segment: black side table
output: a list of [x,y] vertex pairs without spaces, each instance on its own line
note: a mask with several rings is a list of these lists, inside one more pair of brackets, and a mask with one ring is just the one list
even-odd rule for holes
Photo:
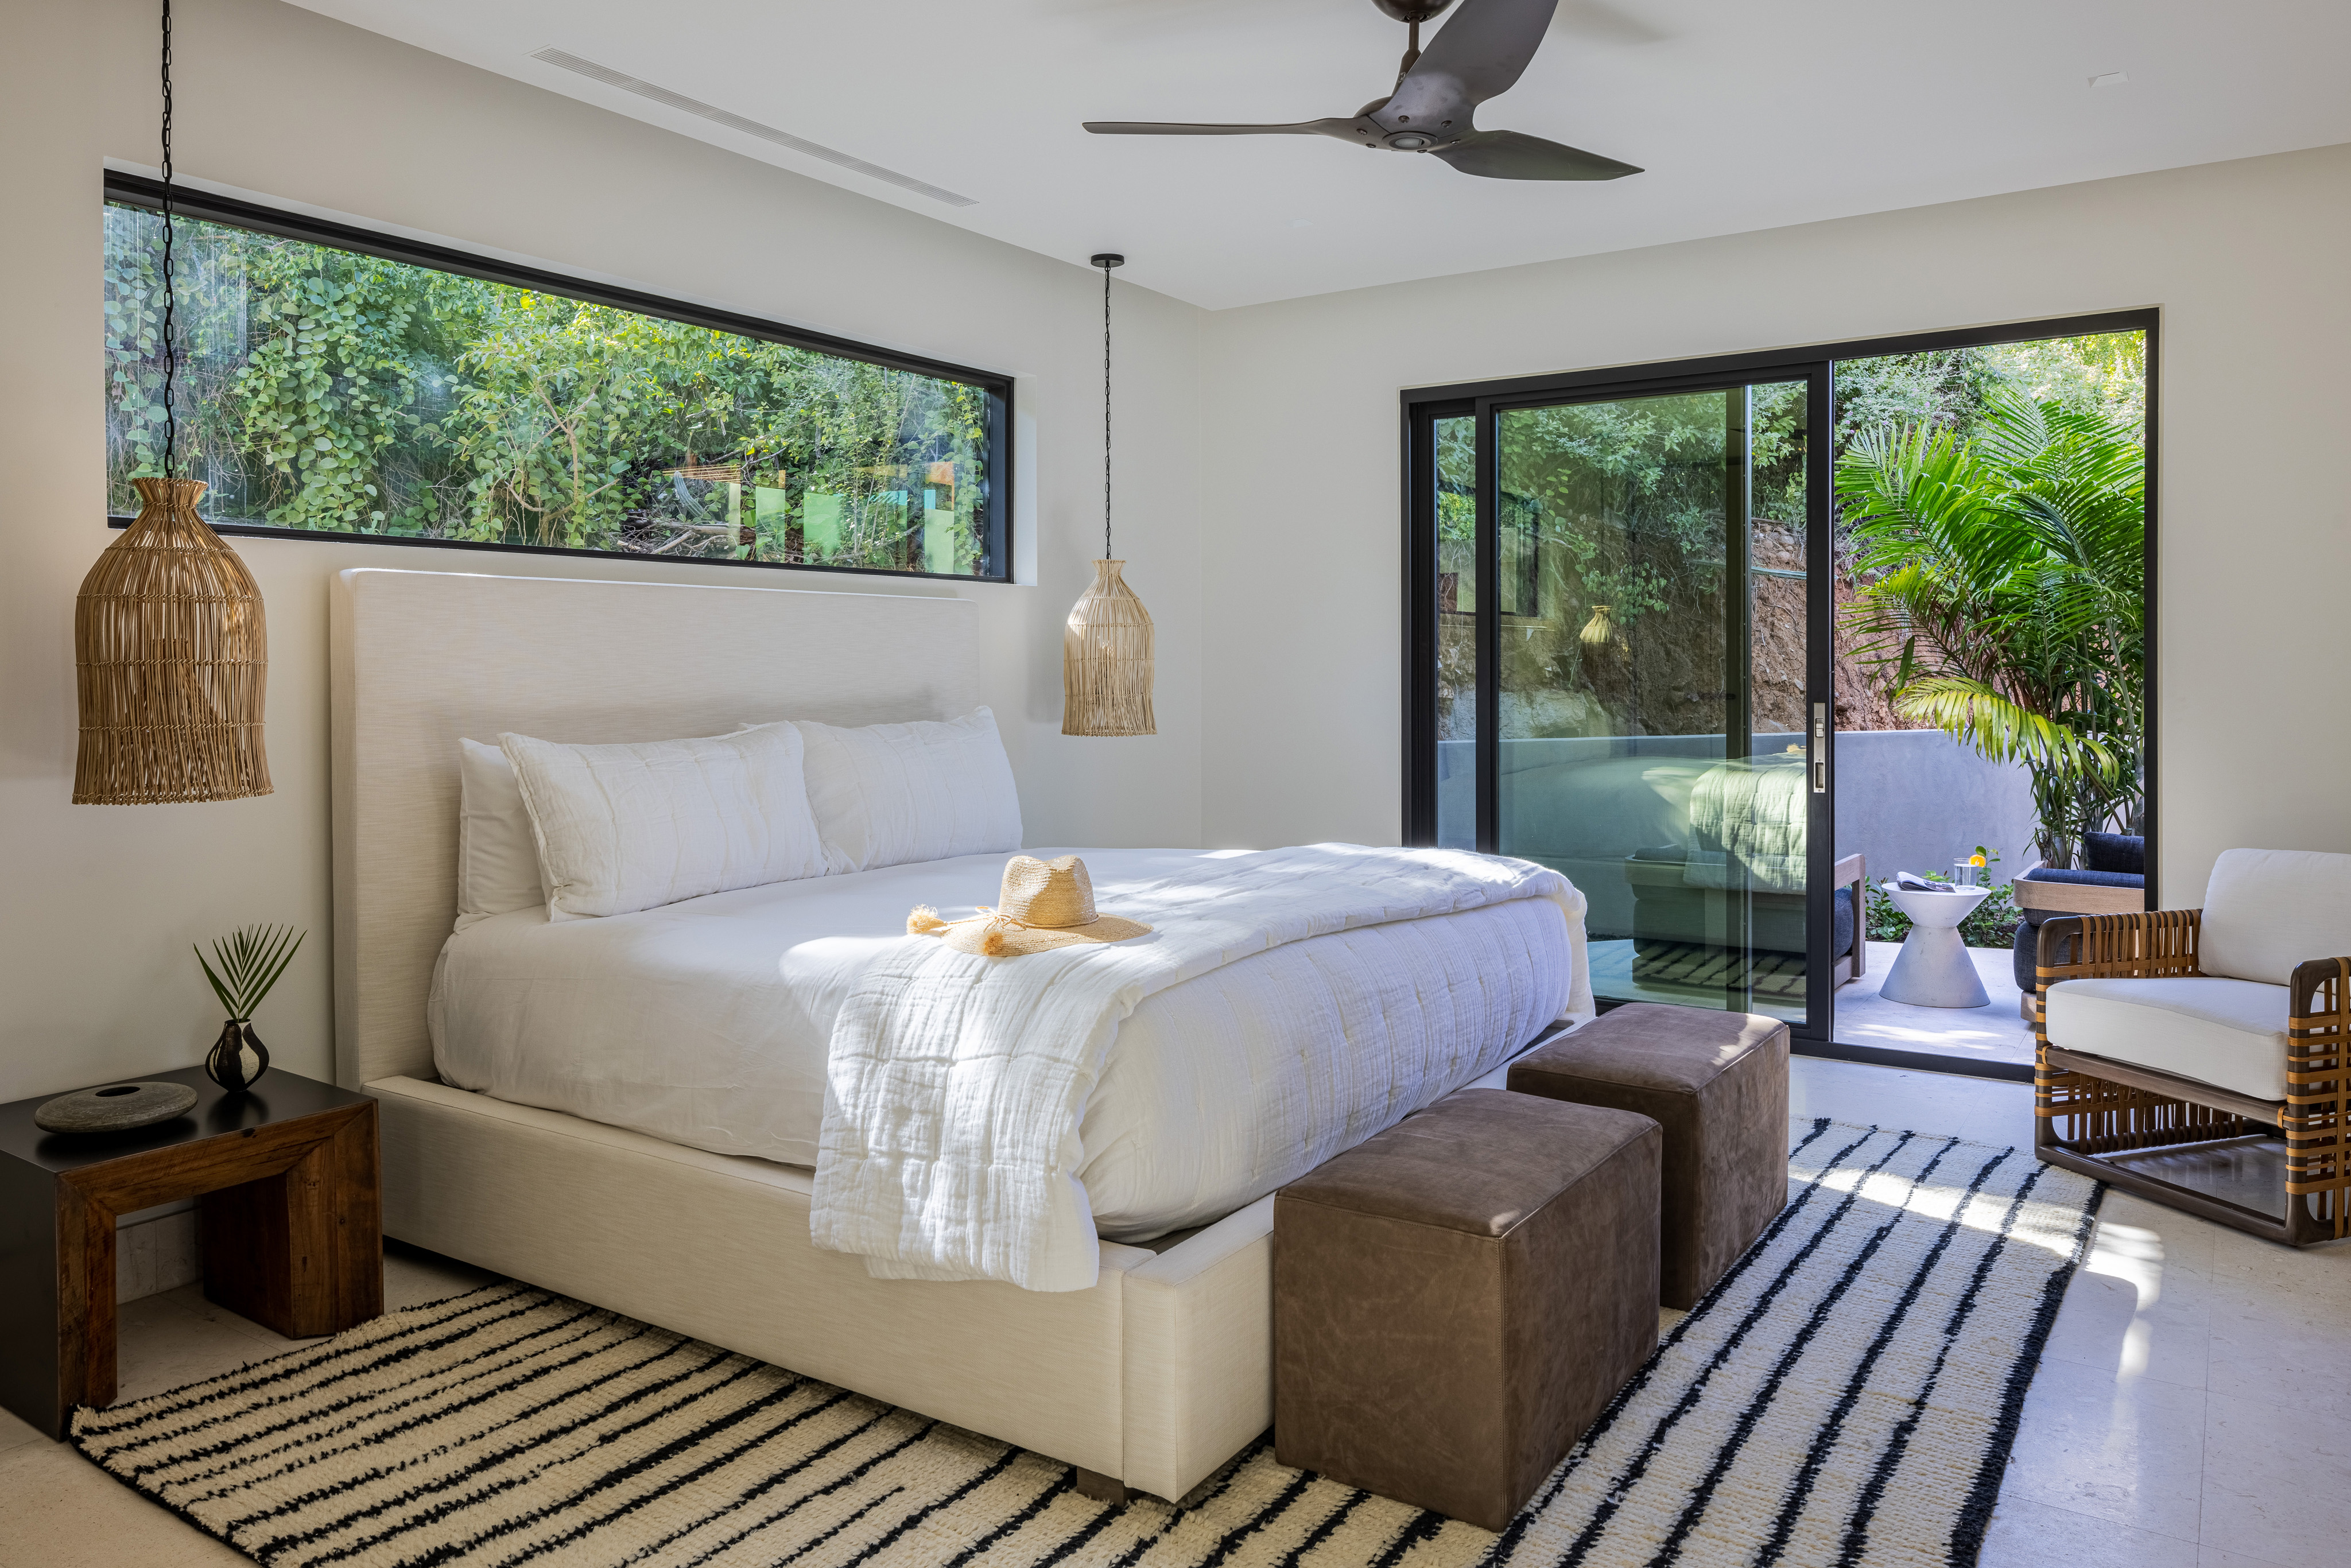
[[0,1404],[55,1438],[76,1405],[109,1406],[116,1389],[116,1222],[119,1215],[191,1197],[198,1198],[205,1297],[292,1339],[335,1333],[382,1312],[381,1230],[376,1104],[372,1098],[277,1070],[242,1095],[226,1094],[193,1067],[147,1076],[193,1087],[200,1098],[188,1114],[152,1127],[105,1135],[55,1135],[37,1128],[32,1114],[50,1095],[0,1105]]

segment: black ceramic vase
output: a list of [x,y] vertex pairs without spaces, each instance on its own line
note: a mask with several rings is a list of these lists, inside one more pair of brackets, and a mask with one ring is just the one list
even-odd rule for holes
[[248,1089],[266,1072],[269,1063],[268,1052],[248,1021],[231,1019],[225,1022],[220,1035],[205,1059],[204,1067],[209,1077],[225,1091],[234,1093]]

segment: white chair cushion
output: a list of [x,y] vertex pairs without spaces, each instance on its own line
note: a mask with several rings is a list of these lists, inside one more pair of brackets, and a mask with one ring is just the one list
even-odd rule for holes
[[2188,977],[2147,978],[2080,978],[2057,983],[2046,994],[2048,1040],[2053,1046],[2157,1070],[2267,1101],[2283,1101],[2286,1092],[2288,988],[2233,978]]
[[2308,959],[2351,956],[2351,854],[2234,848],[2220,855],[2210,879],[2200,921],[2198,966],[2207,974],[2284,987],[2296,965]]
[[507,733],[499,737],[528,809],[548,886],[549,919],[557,921],[622,915],[714,893],[824,874],[826,854],[806,797],[801,735],[789,724],[775,724],[724,737],[635,744],[568,746]]
[[1024,830],[1015,781],[990,709],[983,706],[958,719],[843,727],[797,720],[806,748],[807,797],[824,843],[829,870],[842,873],[1022,848]]

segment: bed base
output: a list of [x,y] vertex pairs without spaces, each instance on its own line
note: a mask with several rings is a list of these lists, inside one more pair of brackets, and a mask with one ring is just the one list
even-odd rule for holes
[[1004,1283],[875,1281],[856,1257],[815,1249],[809,1239],[810,1173],[793,1166],[714,1154],[413,1078],[392,1077],[366,1085],[381,1103],[385,1233],[455,1258],[1029,1448],[1078,1468],[1086,1494],[1112,1497],[1129,1488],[1177,1500],[1271,1425],[1270,1197],[1160,1252],[1103,1241],[1100,1281],[1088,1291],[1039,1293]]

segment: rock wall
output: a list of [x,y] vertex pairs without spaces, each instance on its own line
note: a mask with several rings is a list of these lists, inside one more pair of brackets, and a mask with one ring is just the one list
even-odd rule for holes
[[[1755,637],[1753,662],[1756,728],[1807,729],[1803,703],[1806,653],[1803,581],[1760,575],[1755,580],[1753,605]],[[1856,599],[1856,584],[1841,572],[1833,583],[1837,622],[1834,678],[1835,726],[1840,732],[1906,730],[1930,727],[1899,716],[1855,651],[1843,623],[1847,609]],[[1753,565],[1801,570],[1804,564],[1802,535],[1792,529],[1759,522],[1752,531]]]

